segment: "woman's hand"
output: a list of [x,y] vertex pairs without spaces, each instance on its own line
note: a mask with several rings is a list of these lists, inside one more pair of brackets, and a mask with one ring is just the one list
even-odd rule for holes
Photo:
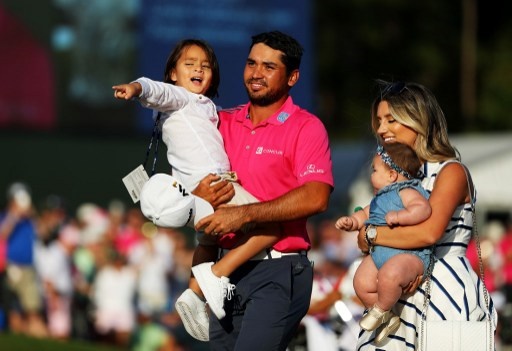
[[407,286],[403,288],[403,295],[409,295],[414,293],[421,283],[423,278],[423,275],[418,275],[415,280],[411,281]]
[[203,178],[196,188],[191,192],[195,195],[202,198],[207,201],[215,208],[227,203],[232,199],[235,194],[235,191],[233,186],[230,182],[226,181],[218,181],[222,178],[219,176],[214,174],[210,174]]

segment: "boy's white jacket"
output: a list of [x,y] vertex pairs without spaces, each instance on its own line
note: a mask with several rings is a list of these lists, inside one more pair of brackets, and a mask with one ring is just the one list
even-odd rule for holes
[[225,152],[223,140],[221,135],[217,128],[219,120],[216,107],[212,100],[205,96],[192,93],[181,87],[166,83],[154,81],[145,77],[135,80],[142,85],[142,92],[138,99],[143,106],[161,112],[161,119],[162,139],[167,147],[167,157],[172,169],[172,175],[184,184],[187,189],[193,190],[202,179],[209,173],[223,173],[230,170],[229,160]]

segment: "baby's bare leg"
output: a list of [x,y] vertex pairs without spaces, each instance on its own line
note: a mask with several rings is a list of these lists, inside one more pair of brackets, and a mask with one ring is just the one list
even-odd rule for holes
[[378,271],[370,255],[366,255],[363,259],[356,271],[354,277],[353,285],[354,285],[355,292],[366,308],[370,308],[376,303],[377,299],[377,277]]
[[416,255],[407,253],[403,253],[395,256],[388,260],[381,268],[378,272],[378,281],[377,286],[378,296],[376,304],[380,308],[386,311],[391,309],[398,300],[402,294],[403,288],[408,285],[411,281],[415,280],[418,275],[422,275],[424,268],[422,260]]

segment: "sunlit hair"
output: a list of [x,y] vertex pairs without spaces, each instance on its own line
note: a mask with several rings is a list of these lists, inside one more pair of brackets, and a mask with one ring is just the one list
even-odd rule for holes
[[455,158],[460,158],[458,151],[451,144],[449,140],[446,120],[444,114],[435,97],[427,88],[422,85],[417,83],[401,82],[389,82],[378,80],[379,93],[372,104],[371,111],[372,128],[380,143],[383,142],[377,133],[379,126],[379,121],[377,117],[378,104],[382,101],[386,101],[389,106],[389,110],[392,116],[397,122],[414,130],[418,135],[415,141],[414,148],[419,158],[424,161],[437,162]]
[[388,144],[379,145],[377,149],[377,155],[380,156],[383,161],[387,166],[408,178],[408,179],[417,178],[421,166],[421,162],[414,150],[409,145],[401,143],[386,143]]
[[175,85],[175,82],[171,80],[170,75],[172,71],[176,66],[179,59],[186,49],[192,46],[198,46],[204,51],[208,59],[212,73],[211,83],[208,89],[204,95],[210,98],[218,97],[218,89],[220,82],[220,68],[216,56],[212,47],[205,41],[198,39],[185,39],[180,42],[179,41],[170,54],[167,60],[164,72],[164,82]]
[[299,69],[303,52],[303,48],[299,43],[299,42],[292,37],[279,31],[273,31],[261,33],[252,37],[252,42],[250,46],[250,50],[255,44],[262,43],[275,50],[282,51],[281,60],[286,67],[287,75],[289,75],[294,71]]

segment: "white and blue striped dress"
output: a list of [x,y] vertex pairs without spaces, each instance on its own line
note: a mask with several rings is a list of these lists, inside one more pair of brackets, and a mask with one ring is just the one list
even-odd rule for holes
[[[491,311],[495,327],[497,320],[497,314],[489,295],[490,311],[486,307],[481,281],[478,274],[474,272],[466,256],[466,250],[472,234],[473,216],[470,203],[457,207],[443,236],[438,242],[435,251],[436,262],[432,273],[431,294],[431,300],[427,313],[427,320],[483,320],[487,315]],[[361,329],[356,348],[359,351],[375,350],[392,351],[419,350],[418,336],[421,324],[421,315],[423,308],[425,283],[423,283],[414,294],[405,299],[401,298],[393,308],[394,313],[400,316],[401,320],[400,328],[378,347],[373,344],[376,332],[367,332]],[[422,181],[423,187],[431,192],[437,175],[443,166],[450,162],[441,163],[426,163],[423,168],[425,176]]]

